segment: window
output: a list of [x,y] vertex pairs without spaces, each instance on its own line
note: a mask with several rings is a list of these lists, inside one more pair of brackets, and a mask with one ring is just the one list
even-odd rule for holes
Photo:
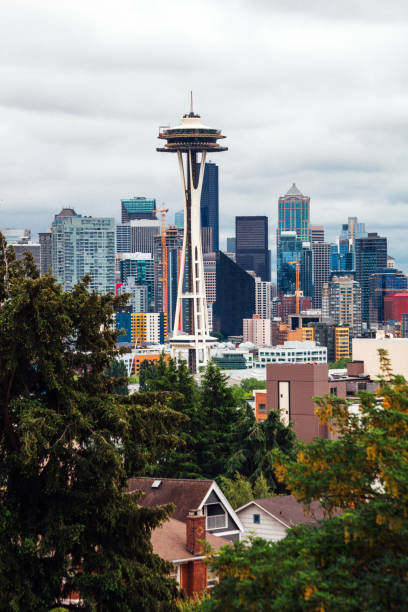
[[258,408],[259,410],[259,412],[266,412],[266,404],[262,403],[260,403]]
[[260,522],[260,514],[253,514],[253,523],[256,524],[260,524],[261,520]]
[[224,528],[227,526],[227,515],[223,507],[220,503],[212,503],[205,506],[206,516],[206,530]]

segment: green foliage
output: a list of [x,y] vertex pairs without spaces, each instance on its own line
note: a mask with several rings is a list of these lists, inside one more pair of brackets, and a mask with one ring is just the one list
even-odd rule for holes
[[176,603],[178,603],[178,612],[199,612],[203,603],[209,599],[209,595],[205,592],[200,596],[197,595],[191,598],[184,600],[180,600]]
[[248,378],[241,381],[240,385],[246,394],[249,394],[250,398],[252,395],[253,390],[258,389],[266,389],[266,380],[259,380],[254,377],[250,377],[252,378]]
[[219,481],[220,487],[234,509],[238,508],[250,501],[256,499],[270,497],[274,494],[269,487],[262,471],[255,481],[254,485],[252,486],[249,480],[237,472],[232,479],[225,476],[220,476]]
[[261,472],[255,481],[253,488],[254,499],[260,499],[270,497],[274,494],[269,487],[267,481],[262,472]]
[[227,337],[222,334],[221,332],[213,331],[212,330],[211,335],[212,337],[217,338],[219,342],[225,342],[227,341]]
[[386,355],[381,355],[383,370],[378,398],[371,393],[361,393],[359,413],[349,410],[348,400],[328,396],[319,400],[317,413],[322,423],[328,425],[338,437],[334,440],[316,439],[312,444],[301,446],[296,461],[290,461],[280,452],[275,453],[275,467],[280,478],[284,478],[295,496],[307,505],[318,499],[330,515],[318,527],[302,525],[289,530],[287,537],[275,544],[255,538],[249,545],[239,543],[227,548],[213,562],[222,580],[213,591],[211,600],[203,605],[203,610],[218,611],[258,610],[291,612],[295,610],[337,612],[405,610],[408,599],[408,443],[408,385],[402,376],[392,376]]
[[335,362],[332,362],[328,364],[329,369],[346,369],[347,367],[347,363],[351,362],[351,358],[347,358],[343,357]]
[[172,610],[176,587],[173,581],[166,579],[170,566],[152,553],[149,533],[168,516],[170,508],[150,509],[138,507],[138,496],[126,493],[128,477],[144,473],[148,463],[157,461],[174,442],[179,416],[168,406],[166,393],[123,396],[113,393],[118,380],[108,375],[107,370],[117,355],[116,342],[117,334],[112,324],[113,313],[123,301],[111,295],[100,296],[88,291],[89,278],[76,285],[71,293],[65,293],[50,275],[40,277],[29,255],[19,263],[0,235],[0,610],[50,610],[72,591],[80,592],[83,602],[81,610],[129,612],[133,610]]
[[120,360],[114,359],[106,370],[106,374],[110,377],[116,378],[117,380],[112,392],[122,395],[128,395],[128,390],[127,386],[129,381],[125,364]]
[[225,476],[231,479],[238,472],[251,481],[251,487],[262,472],[271,491],[281,492],[285,491],[285,487],[277,482],[272,463],[272,450],[278,448],[292,457],[295,452],[295,436],[292,430],[282,425],[277,414],[273,413],[267,420],[261,423],[256,423],[253,411],[248,404],[235,390],[246,393],[241,387],[229,387],[224,373],[211,361],[201,376],[201,382],[198,386],[189,372],[185,363],[176,364],[174,360],[165,361],[162,357],[157,364],[144,362],[140,372],[140,386],[147,391],[170,391],[169,406],[186,417],[178,432],[180,441],[179,446],[151,468],[152,475],[185,478],[194,477],[215,478]]

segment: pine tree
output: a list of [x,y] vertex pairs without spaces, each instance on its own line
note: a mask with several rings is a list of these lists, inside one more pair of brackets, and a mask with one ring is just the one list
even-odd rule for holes
[[121,299],[110,295],[101,296],[88,291],[89,278],[76,285],[71,293],[65,293],[50,275],[39,276],[30,255],[19,263],[0,234],[0,610],[50,610],[72,591],[79,592],[83,601],[82,609],[99,611],[172,610],[176,584],[166,578],[170,566],[152,553],[149,534],[168,516],[169,508],[151,509],[138,507],[138,496],[127,494],[127,478],[144,472],[148,463],[156,461],[174,443],[174,429],[178,424],[178,415],[169,409],[162,394],[120,396],[112,392],[117,381],[105,372],[117,354],[116,333],[112,321],[114,310],[121,305]]

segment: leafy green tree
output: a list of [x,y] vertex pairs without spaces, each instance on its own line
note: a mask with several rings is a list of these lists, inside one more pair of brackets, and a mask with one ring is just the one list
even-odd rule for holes
[[273,494],[273,492],[270,488],[267,481],[262,472],[257,477],[253,486],[253,491],[254,499],[259,499],[271,497]]
[[105,372],[117,354],[116,335],[111,318],[122,300],[111,295],[98,295],[88,291],[89,278],[76,285],[71,293],[65,293],[49,274],[40,277],[30,255],[19,263],[0,234],[0,610],[44,611],[63,604],[62,599],[72,592],[79,592],[83,601],[81,609],[97,611],[172,610],[177,586],[166,577],[170,566],[152,553],[149,533],[168,516],[170,508],[149,509],[138,506],[138,495],[127,494],[128,476],[144,473],[147,463],[156,461],[173,442],[179,416],[168,406],[163,394],[121,396],[112,392],[118,381]]
[[348,364],[351,360],[350,358],[346,358],[344,357],[334,362],[329,363],[329,369],[343,369],[347,368],[347,362]]
[[220,476],[219,481],[220,486],[223,492],[234,509],[238,508],[255,498],[254,497],[252,487],[250,482],[243,476],[237,472],[232,479],[224,476]]
[[319,500],[330,516],[317,527],[305,525],[290,529],[286,538],[276,544],[254,539],[249,546],[239,543],[227,549],[213,562],[222,579],[214,590],[210,601],[204,604],[203,609],[210,611],[258,610],[291,612],[295,610],[337,612],[406,610],[408,598],[408,384],[402,376],[392,376],[387,359],[382,354],[383,374],[378,396],[365,392],[361,392],[359,411],[350,410],[349,401],[329,396],[318,400],[318,417],[336,433],[335,440],[317,440],[299,450],[297,461],[290,461],[281,453],[276,453],[276,469],[280,477],[284,478],[297,499],[307,505],[314,500]]

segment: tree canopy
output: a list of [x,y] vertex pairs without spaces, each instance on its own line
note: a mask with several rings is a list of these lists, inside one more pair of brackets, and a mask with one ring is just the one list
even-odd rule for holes
[[127,478],[145,472],[147,464],[157,461],[174,443],[179,416],[168,406],[168,393],[158,393],[123,396],[113,392],[118,381],[106,372],[117,355],[115,330],[111,319],[122,298],[89,292],[86,278],[67,294],[49,274],[40,277],[30,256],[19,262],[0,234],[0,610],[49,610],[57,606],[76,608],[64,602],[71,592],[81,593],[82,609],[99,611],[172,610],[177,585],[166,577],[171,567],[152,552],[149,533],[168,516],[171,508],[151,509],[138,507],[138,496],[127,494]]
[[296,461],[290,461],[280,452],[275,452],[275,468],[297,499],[307,505],[314,500],[319,500],[330,516],[317,527],[301,525],[289,530],[287,536],[277,544],[256,539],[229,547],[213,562],[222,579],[213,591],[211,599],[203,605],[203,610],[214,611],[262,610],[290,612],[300,610],[334,612],[405,610],[408,599],[408,385],[402,376],[392,376],[386,355],[382,354],[383,374],[378,396],[365,392],[360,393],[359,410],[353,410],[345,399],[330,397],[318,399],[318,415],[323,423],[329,424],[335,440],[316,439],[313,443],[301,446]]

